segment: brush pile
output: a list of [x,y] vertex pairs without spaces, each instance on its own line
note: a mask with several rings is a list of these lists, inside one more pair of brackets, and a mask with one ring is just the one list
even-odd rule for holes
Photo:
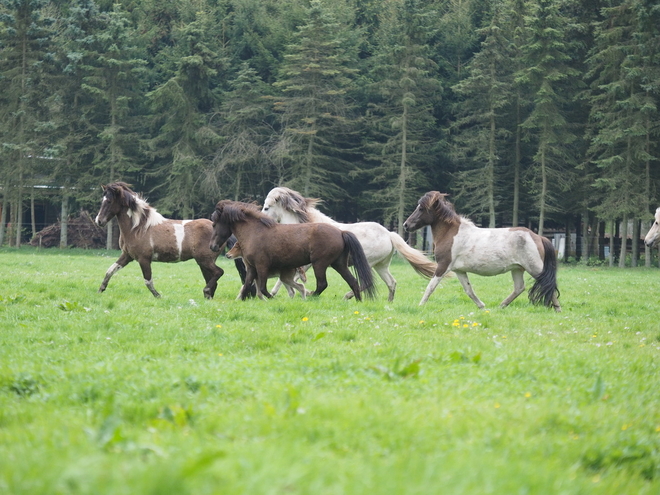
[[[106,247],[106,228],[102,228],[96,225],[94,221],[88,212],[81,210],[77,217],[70,217],[68,223],[67,234],[68,246],[72,247],[94,249],[101,249]],[[61,229],[61,221],[47,227],[37,233],[30,242],[30,245],[44,247],[59,247],[60,243]]]

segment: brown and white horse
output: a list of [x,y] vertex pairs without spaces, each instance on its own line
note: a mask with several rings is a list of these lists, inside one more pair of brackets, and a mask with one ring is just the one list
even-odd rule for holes
[[151,261],[166,262],[178,262],[195,258],[207,283],[203,291],[205,297],[209,299],[213,297],[217,287],[217,281],[225,273],[215,262],[219,254],[209,249],[213,228],[212,223],[209,219],[187,220],[176,220],[166,219],[137,194],[131,190],[129,185],[123,182],[116,182],[103,187],[103,198],[100,210],[95,220],[99,226],[105,226],[112,218],[117,217],[120,233],[119,243],[122,253],[118,260],[110,266],[98,291],[103,292],[114,274],[133,260],[137,260],[141,268],[146,286],[156,298],[161,296],[154,287],[151,268]]
[[[354,234],[342,231],[328,224],[303,224],[287,225],[279,224],[260,211],[258,207],[252,204],[226,200],[218,201],[211,218],[213,222],[213,235],[210,245],[211,250],[218,251],[232,233],[240,244],[247,271],[246,279],[238,298],[245,299],[246,291],[256,278],[258,297],[272,297],[265,287],[269,274],[278,271],[289,271],[292,277],[298,267],[311,263],[316,277],[316,289],[311,295],[320,295],[327,287],[326,271],[329,266],[336,270],[348,284],[357,299],[361,301],[361,290],[370,298],[374,297],[375,289],[372,273],[361,246]],[[349,256],[351,257],[357,278],[353,276],[348,267]]]
[[485,308],[484,304],[475,294],[470,284],[467,272],[490,277],[511,271],[514,284],[514,291],[500,304],[504,308],[525,290],[525,284],[523,275],[526,270],[536,281],[528,294],[530,301],[535,304],[542,303],[561,312],[556,279],[557,265],[556,253],[550,240],[522,227],[506,228],[479,228],[466,218],[457,214],[452,204],[445,200],[445,194],[433,190],[425,194],[419,201],[415,210],[404,223],[404,228],[410,232],[427,225],[431,226],[434,242],[434,252],[438,266],[434,276],[429,283],[419,305],[426,302],[445,274],[451,270],[455,272],[465,291],[479,308]]
[[356,235],[362,246],[370,266],[374,269],[389,288],[388,301],[393,301],[396,287],[396,282],[389,269],[393,254],[397,252],[408,261],[416,272],[427,278],[431,278],[436,270],[436,264],[430,260],[421,252],[411,247],[396,232],[392,232],[376,222],[338,223],[315,208],[321,200],[304,197],[296,191],[285,187],[276,187],[271,190],[265,199],[262,211],[278,222],[284,224],[317,223],[328,223],[344,231],[351,232]]
[[647,246],[652,247],[657,246],[660,242],[660,207],[656,209],[655,214],[654,222],[646,236],[644,241]]

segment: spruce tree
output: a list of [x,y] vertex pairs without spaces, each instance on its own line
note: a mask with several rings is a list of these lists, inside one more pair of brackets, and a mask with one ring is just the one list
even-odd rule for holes
[[440,97],[441,87],[437,77],[428,42],[432,35],[437,13],[424,7],[424,3],[417,0],[405,0],[385,4],[370,74],[371,103],[369,107],[368,120],[371,141],[367,147],[369,152],[368,159],[375,165],[367,170],[365,175],[371,178],[372,189],[366,193],[373,208],[381,213],[385,223],[394,222],[398,232],[403,235],[403,223],[405,216],[412,208],[428,184],[423,172],[424,163],[430,161],[434,148],[434,105]]
[[308,12],[308,21],[297,30],[284,58],[274,87],[281,92],[275,101],[274,108],[280,115],[281,136],[273,154],[274,162],[280,164],[282,174],[278,181],[298,190],[305,196],[321,196],[327,199],[341,200],[347,196],[340,184],[348,174],[350,161],[355,157],[356,138],[351,134],[354,127],[354,112],[349,96],[354,86],[356,56],[354,36],[349,32],[347,25],[343,25],[337,21],[332,11],[318,0],[312,0]]

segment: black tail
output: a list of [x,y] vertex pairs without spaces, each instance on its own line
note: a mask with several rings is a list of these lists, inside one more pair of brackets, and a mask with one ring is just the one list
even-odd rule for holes
[[342,230],[342,235],[352,261],[353,266],[360,289],[360,291],[365,293],[367,298],[374,299],[377,292],[373,277],[373,273],[359,241],[353,233]]
[[529,300],[534,304],[542,304],[548,307],[553,306],[552,299],[555,294],[559,297],[559,291],[557,287],[557,280],[556,278],[558,265],[557,258],[554,247],[549,239],[542,237],[542,241],[545,253],[543,264],[543,269],[539,276],[537,277],[533,286],[529,292]]
[[[239,258],[234,260],[235,266],[238,272],[242,282],[244,285],[247,273],[243,260]],[[237,241],[236,237],[232,234],[227,241],[226,246],[228,250],[232,248]],[[256,285],[253,283],[248,292],[247,297],[256,297]]]

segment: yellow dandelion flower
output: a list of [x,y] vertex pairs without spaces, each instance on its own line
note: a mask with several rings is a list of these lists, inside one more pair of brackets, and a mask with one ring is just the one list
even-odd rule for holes
[[463,328],[468,328],[469,326],[467,323],[465,324],[463,324]]
[[500,405],[497,401],[494,405],[494,406],[496,409],[500,408]]
[[218,356],[223,356],[223,353],[219,353]]
[[501,338],[505,339],[508,337],[506,335],[502,335]]
[[526,392],[524,396],[527,398],[530,398],[532,394],[530,392]]
[[464,316],[460,316],[461,321],[462,320],[466,318]]
[[472,326],[475,327],[479,325],[479,323],[475,322],[473,322]]
[[222,328],[222,325],[218,324],[217,323],[216,328]]
[[660,432],[660,425],[658,426],[657,426],[655,430],[656,432]]
[[419,324],[423,324],[426,322],[424,320],[420,320],[419,323]]
[[308,317],[303,317],[302,320],[304,322],[308,321]]
[[359,313],[359,311],[354,311],[354,314],[358,315]]

